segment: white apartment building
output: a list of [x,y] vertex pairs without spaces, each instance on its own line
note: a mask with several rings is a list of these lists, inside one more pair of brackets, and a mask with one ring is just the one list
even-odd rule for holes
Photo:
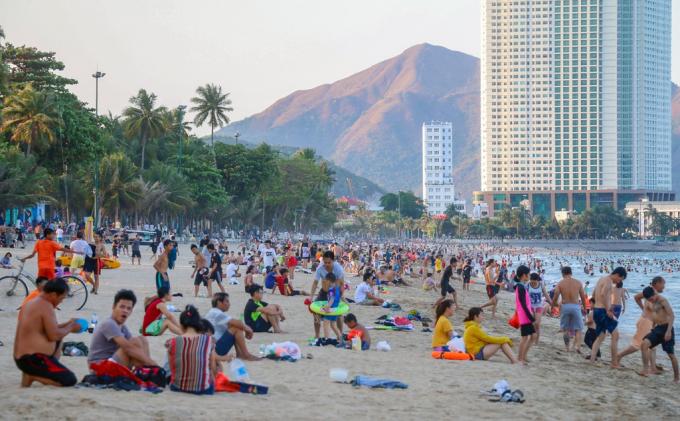
[[[671,48],[671,0],[481,0],[482,16],[481,99],[481,190],[485,198],[492,197],[492,211],[519,200],[518,193],[541,198],[543,210],[549,202],[552,212],[564,207],[555,205],[556,193],[569,192],[568,207],[582,198],[572,199],[572,192],[607,191],[605,195],[589,197],[588,203],[610,202],[610,195],[617,191],[632,194],[655,192],[666,197],[671,188],[670,66]],[[566,197],[557,199],[566,203]]]
[[452,122],[433,121],[422,125],[422,181],[423,197],[429,215],[443,214],[449,205],[455,202],[462,212],[465,212],[464,201],[456,201],[454,184],[452,176],[454,156]]

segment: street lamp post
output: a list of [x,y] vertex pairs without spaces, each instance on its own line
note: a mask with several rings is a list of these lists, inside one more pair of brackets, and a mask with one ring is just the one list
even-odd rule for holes
[[183,143],[183,119],[185,111],[187,107],[184,105],[180,105],[177,107],[178,119],[178,172],[182,172],[182,165]]
[[[187,107],[184,105],[180,105],[177,107],[178,119],[178,172],[181,176],[182,170],[182,165],[183,143],[183,119],[185,111]],[[181,212],[179,216],[178,233],[178,237],[182,239],[183,233],[183,216],[184,216]]]
[[[95,157],[94,180],[94,187],[93,191],[94,197],[94,204],[93,208],[94,218],[94,227],[96,231],[99,222],[98,219],[98,201],[99,179],[99,157],[97,156]],[[104,77],[107,74],[97,70],[92,76],[95,80],[96,89],[95,106],[95,112],[97,118],[98,116],[98,87],[99,79]]]

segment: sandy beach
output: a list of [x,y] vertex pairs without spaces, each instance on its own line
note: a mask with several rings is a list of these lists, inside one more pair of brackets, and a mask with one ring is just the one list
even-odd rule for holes
[[[540,343],[529,351],[529,367],[512,365],[500,354],[488,361],[461,362],[433,360],[430,354],[431,333],[423,332],[419,322],[413,332],[372,331],[373,343],[386,339],[393,349],[389,352],[368,351],[362,352],[306,345],[313,332],[312,319],[301,297],[285,297],[266,294],[264,300],[284,306],[288,318],[283,324],[284,334],[257,334],[249,344],[250,352],[256,352],[261,344],[290,340],[300,345],[304,353],[314,357],[293,363],[266,360],[247,364],[252,381],[269,387],[269,394],[264,396],[222,393],[200,397],[166,390],[156,395],[145,392],[122,392],[81,388],[60,389],[36,385],[29,389],[19,388],[20,374],[13,361],[12,352],[17,312],[0,312],[0,369],[4,374],[0,379],[2,419],[93,419],[176,420],[199,419],[436,419],[440,418],[463,419],[676,419],[680,416],[679,385],[671,383],[672,375],[668,366],[663,375],[642,379],[633,371],[640,366],[639,353],[623,359],[624,369],[612,370],[608,367],[609,339],[603,347],[604,364],[591,365],[578,355],[565,353],[556,319],[544,318]],[[141,266],[131,266],[127,257],[122,256],[122,268],[103,271],[100,295],[90,297],[85,308],[76,314],[57,314],[60,321],[73,317],[89,318],[95,311],[101,320],[109,315],[114,293],[121,288],[132,288],[140,301],[154,292],[154,272],[145,246]],[[182,244],[177,266],[170,274],[173,291],[182,293],[185,297],[174,299],[173,304],[180,308],[189,303],[197,305],[203,315],[210,307],[209,298],[193,298],[189,247]],[[408,384],[408,390],[374,390],[330,382],[328,371],[336,367],[348,369],[351,376],[359,374],[399,380]],[[414,287],[390,288],[388,297],[401,305],[405,311],[415,309],[432,318],[431,305],[438,295],[422,291],[419,280],[413,279]],[[512,336],[517,351],[519,333],[506,324],[515,300],[510,294],[502,293],[498,319],[484,321],[484,328],[491,334]],[[493,403],[479,393],[505,378],[513,389],[521,389],[527,398],[524,404]],[[479,283],[466,292],[456,283],[461,308],[452,318],[455,331],[462,333],[462,321],[469,307],[481,304],[487,300]],[[239,317],[248,298],[241,286],[225,286],[231,297],[230,315]],[[390,313],[382,308],[350,306],[361,322],[370,326],[379,316]],[[171,335],[167,333],[161,337],[149,338],[153,358],[162,365],[166,359],[164,343]],[[82,378],[88,372],[86,357],[62,357],[62,362]],[[139,302],[127,324],[131,331],[138,332],[143,315],[143,306]],[[309,290],[312,276],[296,272],[295,287]],[[65,340],[90,343],[91,334],[70,334]],[[28,254],[28,250],[12,250],[20,256]],[[35,273],[35,259],[26,264]],[[354,287],[360,278],[348,277]],[[629,344],[623,338],[620,350]],[[1,276],[10,272],[2,269]]]

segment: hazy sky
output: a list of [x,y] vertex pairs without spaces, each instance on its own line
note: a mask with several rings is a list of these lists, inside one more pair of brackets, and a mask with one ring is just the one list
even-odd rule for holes
[[[231,94],[235,109],[231,120],[237,120],[262,110],[276,100],[296,90],[309,88],[340,79],[397,54],[415,44],[427,42],[478,56],[480,48],[480,0],[245,0],[241,1],[177,0],[0,0],[0,24],[5,30],[7,41],[17,45],[24,44],[55,52],[66,65],[65,75],[79,80],[80,84],[71,89],[82,99],[94,105],[94,81],[91,74],[98,68],[108,74],[100,82],[100,111],[119,114],[140,87],[158,94],[160,104],[171,106],[188,103],[197,86],[210,82],[218,84]],[[673,81],[680,82],[680,1],[673,0]]]

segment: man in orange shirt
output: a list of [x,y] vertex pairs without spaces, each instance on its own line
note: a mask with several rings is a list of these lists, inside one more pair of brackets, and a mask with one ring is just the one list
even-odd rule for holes
[[36,241],[34,248],[33,253],[23,258],[19,259],[23,262],[38,254],[38,270],[37,277],[46,277],[49,281],[55,279],[56,261],[56,251],[65,251],[77,254],[84,254],[82,253],[73,251],[65,248],[54,241],[55,234],[54,230],[50,228],[46,228],[44,231],[44,239]]

